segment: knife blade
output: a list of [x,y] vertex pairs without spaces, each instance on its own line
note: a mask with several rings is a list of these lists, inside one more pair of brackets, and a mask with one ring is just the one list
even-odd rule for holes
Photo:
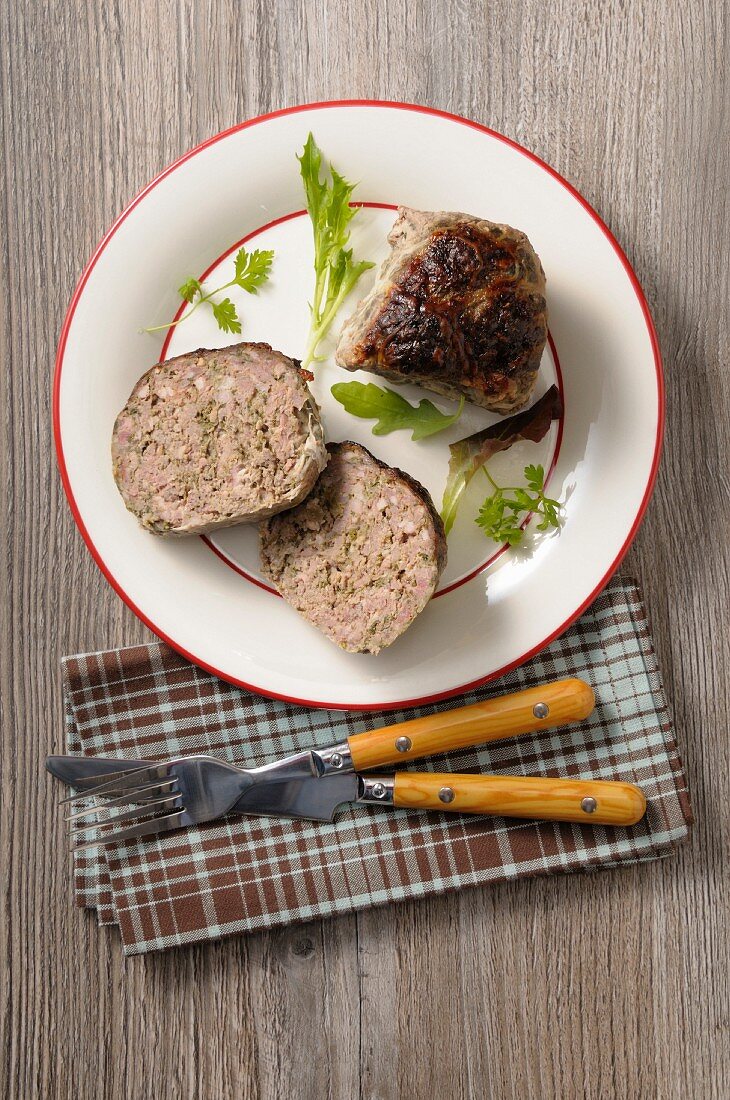
[[45,767],[52,775],[76,789],[80,789],[88,780],[96,784],[103,782],[105,777],[111,778],[118,773],[138,768],[143,768],[162,763],[160,760],[111,757],[92,757],[73,754],[75,755],[51,755],[46,758]]
[[310,775],[292,775],[290,765],[280,766],[264,775],[258,772],[252,785],[241,796],[232,808],[232,813],[300,818],[322,822],[332,822],[338,809],[343,803],[358,801],[360,781],[354,772],[329,775],[325,778],[317,774],[316,767]]

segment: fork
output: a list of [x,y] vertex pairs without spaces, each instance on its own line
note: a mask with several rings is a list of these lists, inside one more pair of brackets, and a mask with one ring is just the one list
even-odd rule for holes
[[[85,785],[81,793],[64,800],[68,803],[91,796],[107,799],[101,807],[83,808],[70,814],[72,851],[79,851],[107,843],[116,843],[219,819],[232,812],[304,818],[317,821],[332,821],[340,804],[348,802],[467,813],[491,813],[506,816],[593,824],[632,825],[644,815],[646,800],[637,786],[623,782],[535,777],[402,771],[392,775],[327,772],[319,755],[310,750],[288,760],[248,771],[207,756],[188,757],[121,772],[97,786]],[[83,824],[90,815],[106,814],[132,802],[135,807]],[[92,829],[97,835],[91,840],[80,839]]]
[[[60,804],[74,804],[90,797],[105,799],[102,804],[73,810],[65,819],[71,826],[69,833],[73,851],[80,851],[107,843],[116,843],[214,820],[227,814],[257,778],[253,773],[208,756],[200,755],[114,772],[104,781],[104,776],[76,780],[77,793],[62,800]],[[307,758],[300,769],[302,777],[313,775],[311,763]],[[82,836],[92,830],[99,831],[94,839],[83,841]],[[131,804],[136,808],[111,813],[119,807]],[[286,777],[291,781],[294,777],[293,769]],[[95,820],[85,823],[93,815]]]

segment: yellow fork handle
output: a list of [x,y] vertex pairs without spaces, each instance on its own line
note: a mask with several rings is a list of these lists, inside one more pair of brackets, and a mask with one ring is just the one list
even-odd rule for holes
[[[398,772],[394,778],[392,799],[395,806],[423,810],[438,810],[459,813],[490,814],[510,817],[600,825],[628,826],[636,823],[645,815],[646,801],[642,791],[632,784],[620,782],[534,777],[419,772]],[[368,776],[368,786],[378,778]]]

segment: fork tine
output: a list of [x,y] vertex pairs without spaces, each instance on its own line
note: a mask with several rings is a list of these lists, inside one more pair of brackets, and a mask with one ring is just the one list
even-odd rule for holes
[[169,831],[179,827],[185,814],[184,809],[155,819],[142,822],[136,825],[104,836],[82,844],[72,846],[72,852],[77,852],[111,843],[119,843],[126,840]]
[[179,808],[180,798],[180,793],[176,792],[163,797],[149,801],[140,806],[115,815],[104,821],[73,825],[69,831],[68,835],[72,839],[81,833],[116,825],[121,822],[137,820],[149,813],[158,812],[164,809]]
[[111,781],[85,788],[82,793],[78,793],[61,800],[61,805],[87,797],[104,797],[108,794],[115,795],[125,790],[158,780],[162,780],[168,778],[170,774],[170,765],[164,764],[142,769],[132,769],[128,772],[118,773]]
[[71,821],[99,813],[119,805],[129,804],[134,801],[139,802],[142,807],[149,805],[151,800],[163,795],[166,787],[169,794],[176,784],[178,780],[174,777],[160,783],[133,790],[103,803],[75,811],[65,817],[64,821]]

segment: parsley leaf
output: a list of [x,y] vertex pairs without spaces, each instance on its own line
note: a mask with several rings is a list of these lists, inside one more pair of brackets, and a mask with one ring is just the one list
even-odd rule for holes
[[311,317],[309,338],[302,365],[305,370],[312,362],[322,360],[317,355],[317,348],[330,329],[340,307],[363,273],[374,265],[367,261],[354,261],[352,249],[346,247],[349,241],[349,224],[357,212],[357,208],[351,206],[350,201],[355,185],[350,183],[329,164],[330,181],[320,178],[322,170],[322,155],[310,131],[301,155],[297,155],[305,193],[306,205],[312,224],[314,247],[315,288],[310,308]]
[[191,304],[197,294],[202,294],[202,285],[196,278],[190,277],[178,288],[178,292],[181,298]]
[[241,248],[235,258],[235,284],[250,293],[255,294],[259,287],[269,278],[274,255],[273,250],[255,250],[248,254],[245,248]]
[[464,401],[463,397],[456,412],[452,414],[442,413],[430,400],[422,399],[418,406],[413,406],[400,394],[389,388],[382,388],[372,383],[363,384],[357,380],[347,383],[336,383],[331,388],[332,395],[343,405],[347,412],[364,419],[376,419],[377,423],[371,428],[374,435],[385,435],[396,430],[407,429],[412,431],[412,440],[417,441],[442,431],[456,421],[462,412]]
[[212,303],[212,311],[220,329],[225,332],[240,333],[242,329],[237,313],[236,308],[229,298],[225,298],[219,303]]
[[486,474],[494,489],[492,495],[486,498],[475,521],[488,537],[499,543],[507,543],[511,546],[517,545],[522,541],[525,524],[531,513],[541,517],[536,529],[542,533],[550,528],[559,528],[561,503],[544,495],[544,470],[542,466],[527,465],[524,471],[525,479],[534,496],[521,487],[500,487],[485,469]]
[[143,330],[149,333],[172,329],[192,315],[199,306],[206,304],[211,308],[214,317],[220,329],[225,332],[240,333],[242,328],[235,305],[228,297],[219,302],[214,302],[213,298],[233,286],[237,286],[254,295],[269,277],[274,255],[272,250],[255,250],[249,253],[242,247],[234,258],[234,277],[229,282],[207,292],[200,281],[194,277],[187,278],[178,289],[179,296],[192,307],[176,320],[166,324],[150,327]]
[[[553,419],[559,419],[562,415],[562,403],[557,388],[553,385],[543,397],[527,410],[498,422],[483,430],[450,445],[450,460],[441,511],[447,533],[451,530],[461,498],[469,482],[494,454],[508,448],[520,440],[539,442],[546,434]],[[527,467],[531,471],[532,483],[528,480],[528,488],[538,493],[537,480],[541,467]]]
[[542,491],[544,484],[544,468],[540,465],[527,465],[524,471],[525,479],[529,488],[536,492]]

